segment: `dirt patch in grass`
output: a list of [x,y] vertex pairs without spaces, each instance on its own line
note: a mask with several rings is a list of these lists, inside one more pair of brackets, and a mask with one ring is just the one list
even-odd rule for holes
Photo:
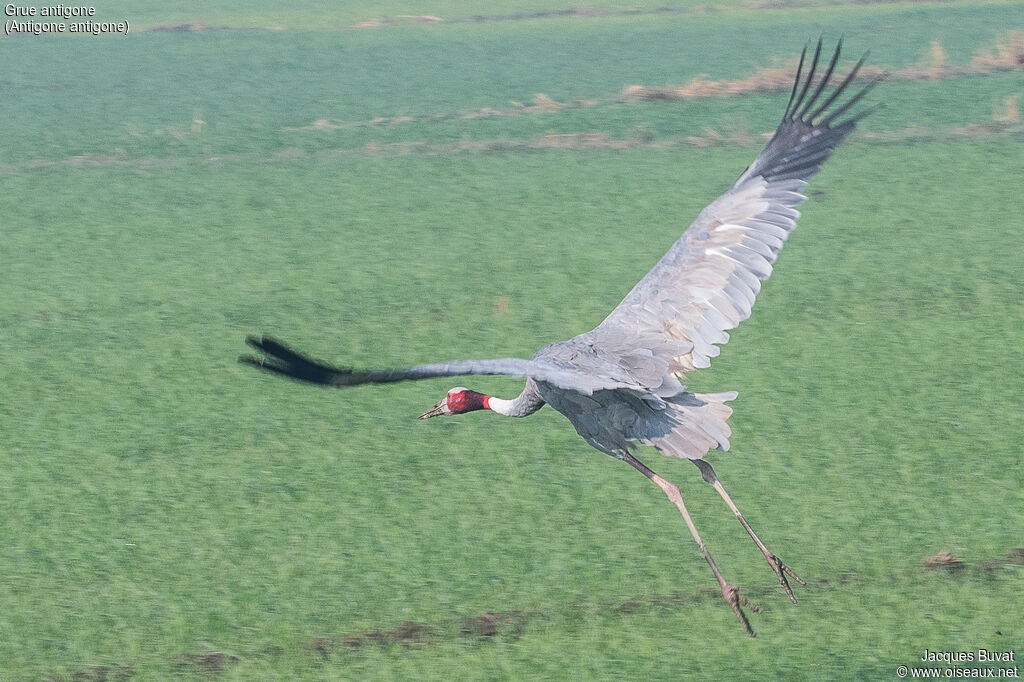
[[466,618],[461,621],[459,630],[461,635],[473,637],[488,638],[501,634],[513,639],[518,639],[523,633],[528,617],[523,611],[514,610],[509,612],[487,611],[477,616]]
[[[0,163],[0,174],[15,174],[40,168],[118,166],[142,170],[228,163],[265,164],[307,160],[313,158],[330,160],[358,156],[407,156],[411,155],[446,156],[469,153],[514,153],[544,150],[585,151],[594,150],[629,150],[645,148],[659,150],[693,147],[702,149],[720,146],[762,147],[771,137],[771,132],[755,133],[707,127],[702,135],[659,138],[641,134],[619,139],[606,132],[561,133],[525,139],[502,138],[435,143],[420,141],[389,143],[370,142],[355,148],[330,148],[311,153],[293,150],[268,154],[246,153],[203,158],[173,157],[90,156],[65,159],[41,159],[12,163]],[[997,111],[994,119],[961,126],[926,128],[915,126],[899,130],[854,132],[850,139],[881,144],[912,144],[918,142],[951,141],[959,139],[1016,136],[1024,134],[1024,126],[1021,122],[1016,98],[1009,98],[1003,105],[1004,114]]]
[[998,557],[982,562],[981,566],[990,573],[996,573],[1004,570],[1008,567],[1015,567],[1024,566],[1024,548],[1012,548],[1002,557]]
[[326,659],[337,649],[358,649],[369,646],[386,647],[400,645],[408,649],[417,648],[454,635],[477,638],[490,638],[500,634],[516,638],[520,636],[529,617],[525,612],[517,610],[506,612],[486,611],[478,615],[461,619],[457,622],[447,621],[431,625],[412,621],[406,621],[391,629],[366,631],[334,638],[319,637],[312,642],[312,649]]
[[[388,629],[370,630],[334,637],[318,637],[310,640],[306,648],[309,655],[325,660],[367,647],[400,647],[407,650],[417,649],[438,642],[459,639],[482,642],[498,640],[515,641],[522,636],[532,620],[551,620],[552,609],[532,609],[500,611],[489,610],[467,617],[440,620],[430,623],[407,621]],[[622,599],[566,605],[565,608],[581,615],[609,613],[620,615],[634,615],[675,610],[690,604],[722,601],[722,592],[712,585],[689,592],[655,595],[637,595]],[[1019,570],[1024,564],[1024,547],[1008,549],[1004,555],[975,563],[968,562],[946,550],[924,559],[915,570],[893,572],[887,579],[894,583],[914,579],[913,574],[923,571],[936,571],[957,577],[970,570],[982,577],[990,577],[1002,570]],[[181,655],[175,663],[180,673],[205,678],[221,675],[242,661],[239,656],[225,652],[208,651],[202,653]],[[134,673],[131,664],[105,666],[93,666],[42,678],[50,682],[109,682],[132,679]],[[839,572],[835,579],[810,578],[809,585],[829,589],[857,588],[862,579],[853,571]],[[743,593],[765,605],[774,596],[785,597],[776,583],[746,586]],[[283,655],[285,647],[269,644],[252,657]]]
[[[392,629],[363,632],[341,637],[338,641],[343,646],[349,648],[359,648],[370,645],[375,645],[384,647],[399,644],[407,648],[419,647],[431,641],[437,635],[434,627],[412,621],[406,621]],[[315,648],[323,654],[325,650],[329,653],[334,647],[334,640],[327,638],[318,638],[315,643]]]
[[313,640],[312,647],[322,659],[328,659],[334,648],[334,642],[332,639],[325,637],[318,637]]
[[135,675],[132,666],[128,665],[109,666],[97,665],[75,670],[67,675],[60,674],[47,676],[43,678],[47,682],[63,682],[67,680],[74,682],[119,682],[131,679]]
[[224,672],[231,666],[238,663],[241,659],[237,656],[225,652],[210,651],[197,654],[185,654],[181,656],[179,663],[180,668],[195,675],[203,677],[210,677]]

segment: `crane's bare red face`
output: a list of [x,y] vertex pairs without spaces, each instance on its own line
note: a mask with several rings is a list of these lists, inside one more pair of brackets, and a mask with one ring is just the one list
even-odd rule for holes
[[486,395],[461,387],[456,387],[449,390],[444,398],[417,418],[424,419],[437,416],[460,414],[477,410],[486,409]]

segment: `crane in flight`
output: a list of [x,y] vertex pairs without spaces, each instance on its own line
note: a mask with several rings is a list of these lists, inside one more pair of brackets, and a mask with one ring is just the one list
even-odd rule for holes
[[843,117],[876,84],[874,80],[851,96],[842,98],[867,56],[861,58],[845,78],[826,95],[841,52],[841,40],[821,77],[815,80],[823,45],[820,39],[804,73],[807,49],[802,52],[791,94],[781,122],[765,149],[725,193],[706,207],[657,264],[595,329],[542,347],[530,360],[513,358],[461,361],[399,369],[356,370],[318,362],[267,336],[247,338],[247,343],[262,356],[240,356],[240,361],[296,380],[337,387],[465,375],[514,375],[527,379],[519,397],[502,399],[460,387],[453,388],[419,419],[484,410],[512,417],[526,417],[547,404],[564,415],[591,446],[634,467],[662,489],[679,511],[721,587],[722,594],[750,636],[756,636],[742,607],[759,611],[722,575],[695,526],[677,486],[655,473],[630,452],[638,444],[653,446],[664,455],[690,459],[727,504],[766,559],[792,603],[798,603],[787,578],[806,584],[761,541],[734,503],[704,456],[712,449],[729,450],[731,408],[726,404],[737,397],[737,392],[689,393],[679,380],[693,370],[708,367],[733,328],[750,315],[754,299],[800,214],[795,207],[807,198],[799,192],[833,150],[871,109]]

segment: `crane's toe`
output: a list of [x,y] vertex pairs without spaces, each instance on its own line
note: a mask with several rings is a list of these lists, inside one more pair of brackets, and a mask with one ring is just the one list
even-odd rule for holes
[[777,556],[769,552],[765,554],[765,558],[776,574],[781,585],[794,605],[798,603],[787,578],[787,575],[793,579],[802,586],[806,586],[806,582],[799,577],[795,572],[781,561]]
[[722,589],[723,595],[726,601],[730,606],[748,633],[752,637],[756,637],[756,633],[752,628],[746,615],[741,608],[746,607],[755,613],[760,613],[760,608],[750,602],[740,594],[737,586],[728,583],[724,583]]

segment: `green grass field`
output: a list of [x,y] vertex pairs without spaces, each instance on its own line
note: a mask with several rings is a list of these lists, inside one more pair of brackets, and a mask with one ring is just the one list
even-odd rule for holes
[[[97,20],[131,20],[129,36],[0,37],[0,109],[6,122],[0,172],[0,680],[233,679],[891,679],[930,651],[1024,651],[1024,477],[1021,424],[1024,407],[1024,221],[1020,209],[1023,70],[970,66],[1023,26],[1021,2],[740,4],[607,2],[566,17],[554,0],[518,3],[349,3],[327,16],[311,7],[220,2],[195,15],[184,5],[130,2],[97,9]],[[522,421],[485,414],[419,422],[414,418],[457,382],[504,397],[519,393],[521,380],[484,377],[329,391],[269,378],[236,363],[246,333],[271,333],[324,360],[360,366],[399,366],[458,358],[529,356],[541,345],[591,329],[755,156],[784,109],[787,92],[635,103],[620,96],[625,86],[679,86],[696,78],[731,82],[790,60],[819,33],[894,75],[868,98],[884,104],[812,179],[802,218],[753,310],[710,369],[688,377],[693,390],[737,390],[731,451],[708,459],[765,543],[809,582],[791,606],[753,544],[694,466],[644,449],[643,461],[679,486],[720,568],[764,613],[751,616],[757,639],[744,634],[672,504],[636,471],[593,450],[550,408]],[[934,66],[935,42],[955,69],[917,80],[895,74]],[[945,549],[963,562],[935,569],[924,562]],[[149,31],[188,22],[232,30]]]

